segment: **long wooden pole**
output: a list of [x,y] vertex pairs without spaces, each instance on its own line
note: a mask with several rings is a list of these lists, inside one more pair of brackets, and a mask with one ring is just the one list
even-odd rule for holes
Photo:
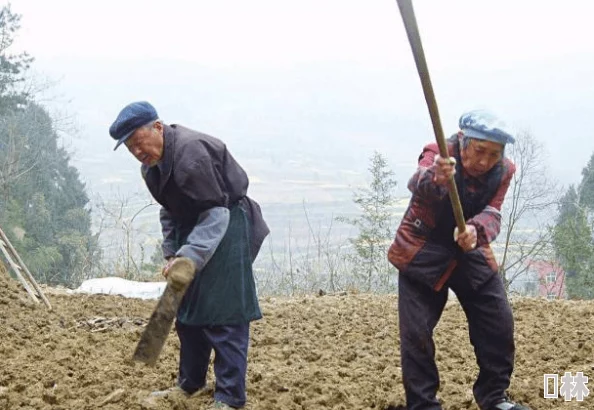
[[[449,155],[441,123],[437,104],[432,85],[418,28],[412,4],[412,0],[397,0],[402,18],[415,61],[418,73],[420,77],[425,98],[431,119],[436,140],[439,147],[440,156],[444,158],[449,158]],[[448,182],[448,189],[456,223],[459,233],[463,233],[466,229],[466,226],[459,195],[453,176]]]

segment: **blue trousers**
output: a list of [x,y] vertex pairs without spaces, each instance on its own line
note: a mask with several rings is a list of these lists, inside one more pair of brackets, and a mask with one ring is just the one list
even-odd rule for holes
[[246,400],[246,384],[247,356],[249,341],[249,323],[230,326],[199,326],[185,325],[176,321],[176,328],[181,344],[178,383],[183,390],[191,394],[205,386],[210,357],[213,349],[215,353],[214,362],[214,372],[216,380],[214,398],[235,408],[244,407]]

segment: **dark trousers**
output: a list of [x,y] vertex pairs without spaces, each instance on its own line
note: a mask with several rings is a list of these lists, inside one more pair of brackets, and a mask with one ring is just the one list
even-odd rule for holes
[[[479,369],[479,375],[473,387],[474,396],[480,409],[485,410],[504,397],[509,384],[514,362],[513,317],[501,278],[496,274],[476,290],[471,287],[463,272],[455,271],[443,289],[439,292],[402,274],[399,275],[399,324],[401,348],[401,363],[408,410],[438,410],[442,408],[436,396],[439,385],[439,376],[435,361],[435,348],[433,340],[433,332],[442,314],[448,295],[448,286],[454,291],[467,317],[471,344],[473,345]],[[461,343],[461,340],[451,340],[451,343]]]
[[216,380],[214,398],[235,408],[244,407],[246,400],[246,386],[247,356],[249,341],[249,323],[231,326],[192,326],[176,322],[176,329],[181,343],[179,373],[178,383],[180,387],[188,393],[192,393],[205,386],[210,357],[213,349],[215,353],[214,362],[214,372]]

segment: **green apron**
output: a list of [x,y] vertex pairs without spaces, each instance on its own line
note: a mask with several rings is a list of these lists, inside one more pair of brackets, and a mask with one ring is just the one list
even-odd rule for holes
[[[226,232],[212,257],[202,270],[197,272],[186,293],[178,311],[177,320],[183,324],[196,326],[231,325],[247,323],[262,318],[257,296],[252,267],[252,258],[250,253],[249,222],[245,211],[241,206],[237,205],[230,209],[230,221]],[[183,238],[183,242],[188,238]]]

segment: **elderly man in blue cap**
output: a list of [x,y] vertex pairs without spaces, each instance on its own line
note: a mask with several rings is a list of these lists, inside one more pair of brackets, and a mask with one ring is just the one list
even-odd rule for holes
[[179,394],[188,396],[204,388],[211,352],[215,351],[214,370],[216,379],[213,409],[243,408],[246,401],[246,377],[250,322],[261,318],[252,269],[252,264],[264,239],[269,232],[258,204],[247,196],[248,177],[221,140],[178,125],[166,125],[160,120],[154,107],[146,101],[132,103],[123,108],[109,129],[111,137],[117,141],[116,150],[122,143],[142,163],[141,173],[151,194],[161,206],[160,214],[163,236],[162,250],[168,263],[162,271],[166,276],[174,258],[183,256],[192,259],[196,266],[196,275],[185,294],[177,314],[176,329],[181,343],[178,385],[153,395]]
[[[425,146],[418,160],[418,169],[407,184],[412,196],[389,251],[388,258],[399,271],[399,292],[398,305],[402,372],[408,410],[437,410],[442,408],[436,395],[439,387],[439,377],[436,365],[433,332],[442,314],[450,289],[455,293],[467,317],[471,342],[475,351],[480,372],[472,390],[480,410],[528,410],[524,406],[511,402],[505,393],[509,386],[514,362],[513,316],[490,244],[500,232],[501,215],[500,211],[515,168],[514,164],[504,156],[505,145],[515,140],[495,116],[485,111],[472,111],[461,116],[459,123],[460,131],[448,140],[449,158],[440,158],[437,143]],[[466,222],[466,231],[458,234],[451,204],[448,195],[447,183],[452,176],[455,178]]]

